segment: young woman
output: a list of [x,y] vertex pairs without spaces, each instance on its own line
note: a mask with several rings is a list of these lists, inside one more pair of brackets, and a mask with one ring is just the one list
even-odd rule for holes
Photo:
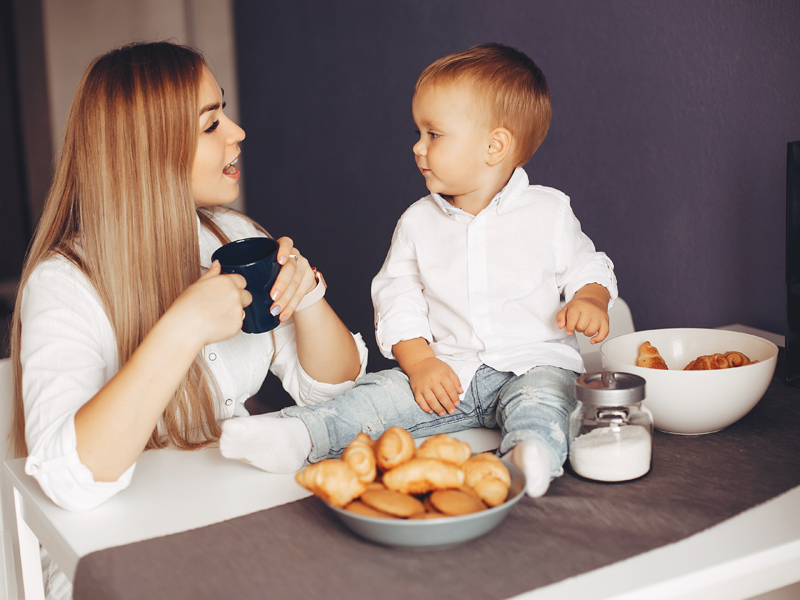
[[[360,336],[351,334],[321,296],[325,284],[287,237],[279,239],[280,274],[271,294],[282,324],[270,333],[252,335],[241,332],[243,309],[252,300],[241,275],[225,275],[209,260],[214,250],[229,240],[267,234],[247,218],[222,206],[237,198],[240,172],[236,166],[245,132],[224,114],[224,93],[198,53],[186,47],[161,42],[125,46],[107,53],[90,65],[77,91],[68,120],[65,141],[50,193],[23,271],[12,326],[12,349],[16,390],[13,441],[17,456],[27,456],[26,469],[55,503],[73,511],[96,506],[129,484],[137,459],[145,449],[171,445],[191,450],[219,440],[221,419],[247,414],[242,403],[258,390],[268,370],[276,374],[299,405],[314,405],[348,389],[366,367],[366,349]],[[301,311],[295,310],[308,293]]]

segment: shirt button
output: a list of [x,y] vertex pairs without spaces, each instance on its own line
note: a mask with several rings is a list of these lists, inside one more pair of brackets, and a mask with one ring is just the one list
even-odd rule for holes
[[231,406],[233,402],[233,400],[229,398],[225,400],[225,405],[227,406]]
[[208,357],[210,359],[208,360],[215,361],[217,357],[217,356],[214,352],[210,353]]

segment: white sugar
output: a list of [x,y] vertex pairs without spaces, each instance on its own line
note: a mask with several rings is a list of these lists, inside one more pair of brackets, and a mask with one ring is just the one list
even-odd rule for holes
[[652,446],[650,432],[644,427],[636,425],[598,428],[574,439],[570,448],[570,463],[574,471],[581,476],[600,481],[625,481],[639,477],[647,473],[650,468]]

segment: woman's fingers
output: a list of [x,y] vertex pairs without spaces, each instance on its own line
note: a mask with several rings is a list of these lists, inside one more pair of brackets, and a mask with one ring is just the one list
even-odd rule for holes
[[285,265],[289,259],[291,253],[294,246],[293,240],[290,238],[286,236],[276,239],[279,245],[277,260],[280,265]]
[[299,252],[296,248],[292,247],[289,251],[288,260],[282,267],[272,291],[271,296],[274,302],[271,309],[275,315],[279,313],[281,322],[288,320],[305,295],[316,285],[316,279],[308,261]]

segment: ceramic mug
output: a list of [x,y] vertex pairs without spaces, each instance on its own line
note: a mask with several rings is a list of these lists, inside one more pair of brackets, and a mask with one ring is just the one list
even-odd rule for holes
[[218,248],[212,255],[212,260],[219,260],[222,274],[237,273],[246,279],[246,289],[252,294],[252,303],[244,308],[245,313],[242,330],[247,333],[262,333],[270,331],[280,324],[279,316],[274,316],[269,312],[273,302],[270,295],[281,267],[277,262],[278,243],[273,239],[265,237],[255,237],[233,241]]

